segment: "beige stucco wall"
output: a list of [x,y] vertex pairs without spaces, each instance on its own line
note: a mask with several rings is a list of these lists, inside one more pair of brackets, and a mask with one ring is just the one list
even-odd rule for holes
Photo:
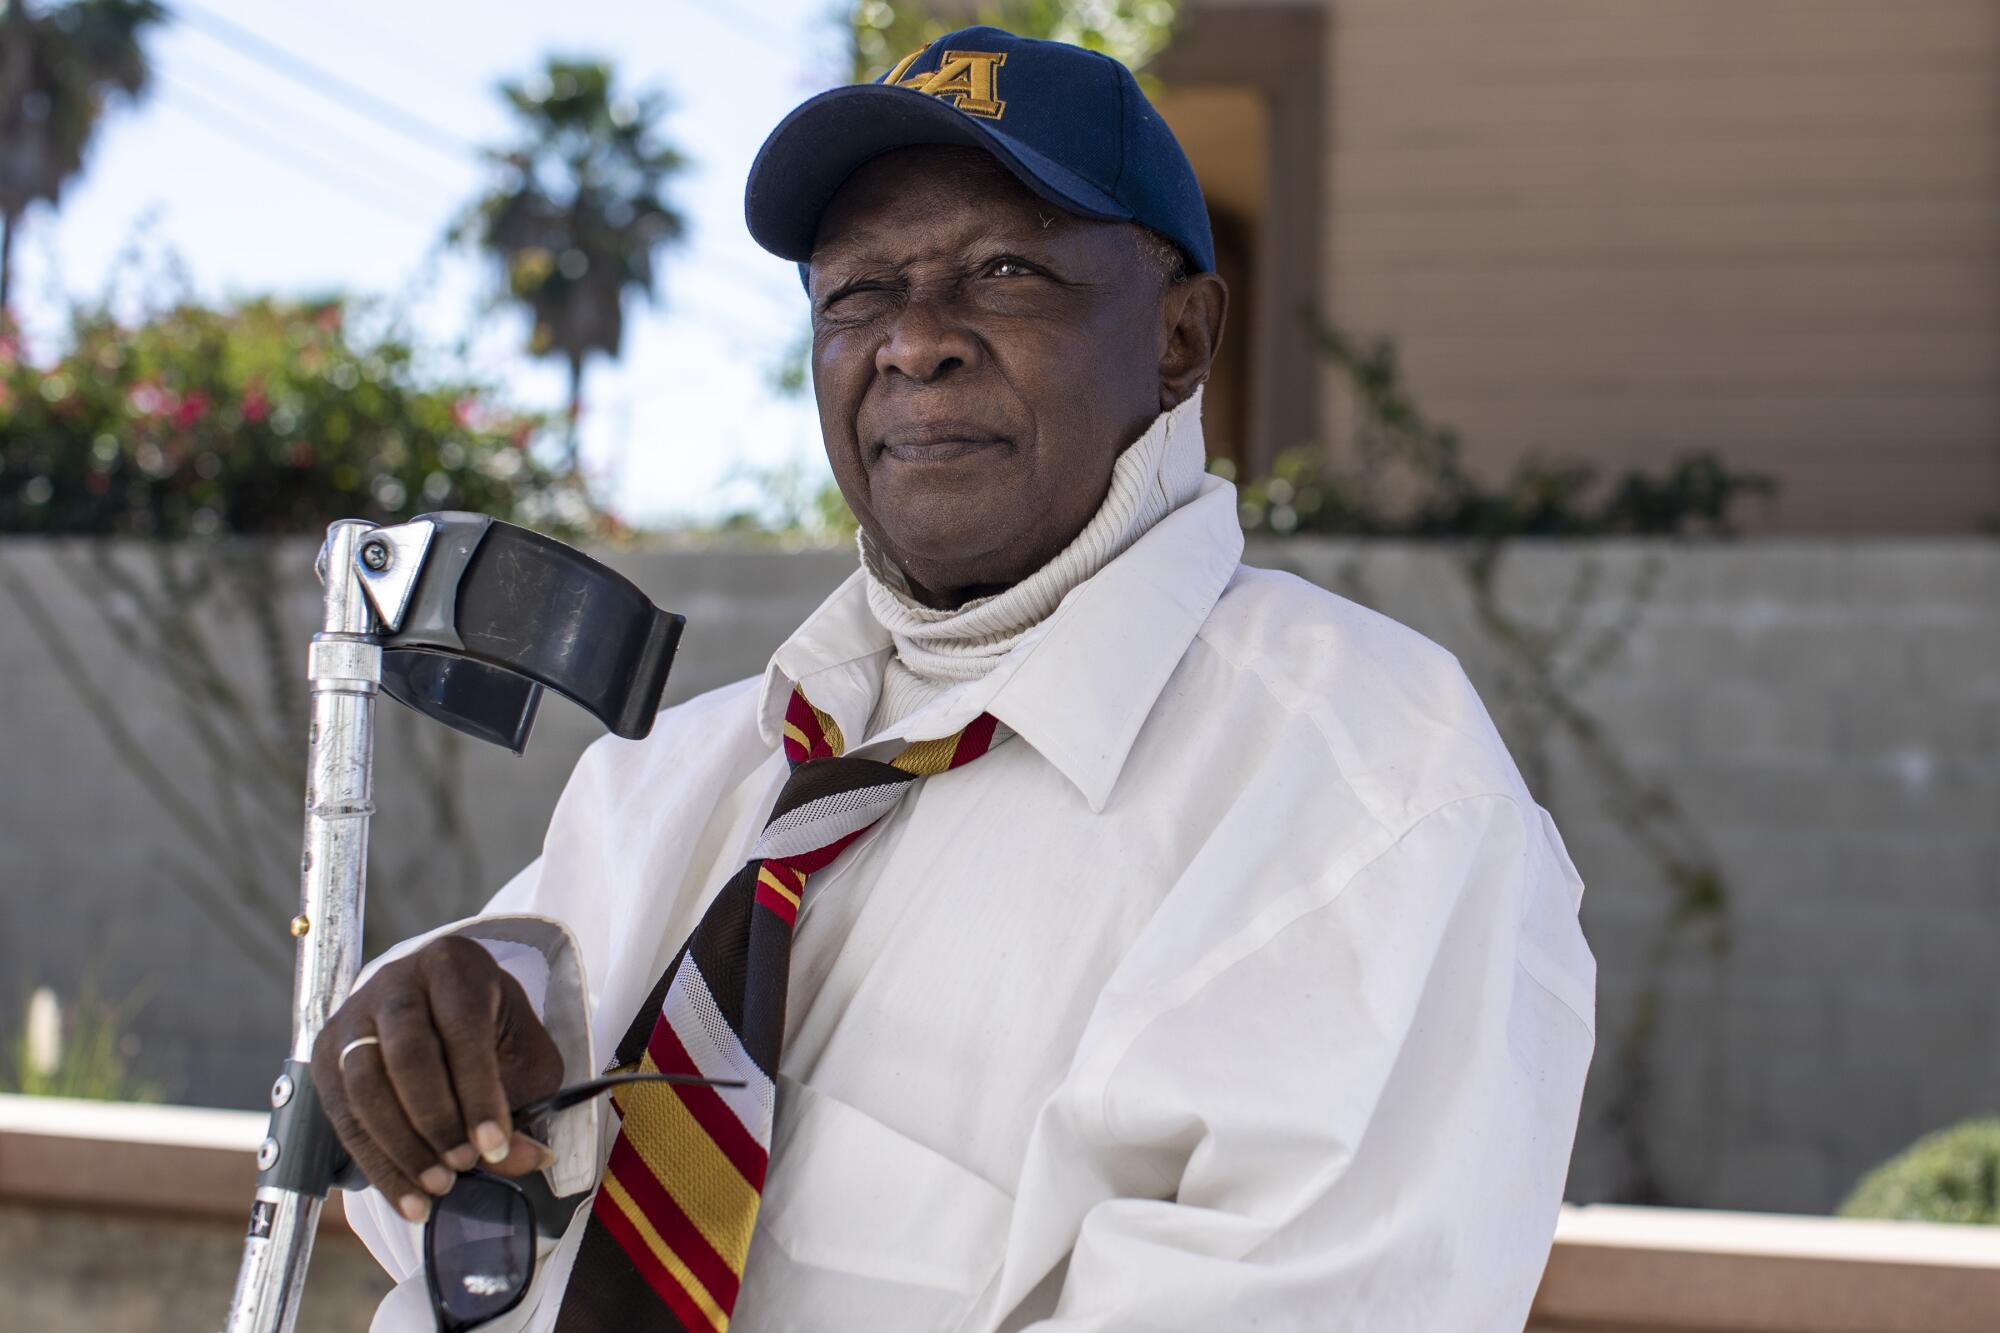
[[1322,303],[1348,328],[1395,335],[1425,408],[1463,429],[1476,462],[1495,473],[1527,454],[1588,459],[1611,471],[1705,448],[1782,478],[1783,499],[1762,527],[1814,532],[1965,531],[2000,513],[2000,12],[1992,0],[1329,0],[1329,191]]

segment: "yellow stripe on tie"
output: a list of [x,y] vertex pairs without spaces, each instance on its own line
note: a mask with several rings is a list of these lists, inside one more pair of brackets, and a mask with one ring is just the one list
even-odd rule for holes
[[834,755],[841,755],[844,751],[844,741],[841,729],[833,717],[813,706],[814,714],[819,723],[828,745]]
[[[658,1085],[638,1085],[620,1090],[616,1096],[624,1116],[622,1131],[646,1166],[724,1262],[739,1274],[743,1270],[761,1197],[690,1112],[675,1090]],[[650,1052],[641,1064],[648,1073],[658,1070]]]
[[760,883],[768,887],[785,899],[796,909],[800,904],[799,894],[781,883],[767,863],[760,868],[758,879]]
[[812,743],[809,739],[796,725],[788,721],[783,724],[782,730],[785,737],[795,742],[809,753],[813,748]]
[[917,743],[905,748],[892,762],[893,767],[921,776],[928,776],[946,771],[956,750],[960,737],[956,734],[948,737]]
[[657,1233],[641,1209],[613,1174],[606,1171],[602,1184],[603,1189],[664,1268],[674,1277],[706,1316],[717,1333],[726,1333],[729,1317],[687,1266]]

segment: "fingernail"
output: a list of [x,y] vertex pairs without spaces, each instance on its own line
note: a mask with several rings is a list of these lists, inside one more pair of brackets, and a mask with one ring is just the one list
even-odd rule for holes
[[469,1144],[462,1144],[444,1154],[443,1161],[448,1168],[455,1172],[464,1172],[470,1170],[479,1159],[477,1151]]
[[537,1169],[545,1170],[554,1165],[557,1159],[556,1154],[551,1147],[526,1135],[519,1135],[522,1141],[533,1146],[537,1153]]
[[477,1126],[473,1136],[482,1157],[489,1163],[496,1164],[506,1159],[509,1147],[508,1136],[496,1122],[488,1121]]
[[426,1191],[433,1195],[442,1196],[450,1190],[453,1180],[452,1173],[442,1166],[433,1166],[422,1172],[418,1181]]
[[430,1207],[428,1200],[417,1194],[406,1194],[400,1200],[398,1206],[401,1213],[410,1223],[419,1224],[425,1221],[428,1216]]

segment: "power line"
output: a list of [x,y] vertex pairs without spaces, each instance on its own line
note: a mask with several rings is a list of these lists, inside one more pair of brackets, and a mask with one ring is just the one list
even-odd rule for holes
[[392,33],[368,20],[347,6],[335,17],[320,12],[309,4],[297,8],[324,29],[339,32],[352,38],[368,37],[365,45],[414,73],[432,77],[442,68],[467,84],[485,91],[491,86],[489,77],[454,59],[428,47],[418,48],[405,37]]
[[[344,178],[348,187],[341,196],[367,205],[399,221],[409,221],[409,208],[374,197],[372,192],[382,188],[382,184],[353,171],[350,167],[291,136],[242,115],[228,106],[156,71],[156,75],[177,97],[164,104],[210,130],[254,152],[277,165],[319,185],[332,188],[328,176]],[[300,157],[311,158],[320,170],[310,170],[300,162]],[[220,126],[208,116],[228,122],[233,128]],[[209,116],[195,113],[197,108],[205,108]]]
[[[207,94],[207,100],[224,102],[221,110],[238,120],[249,119],[279,136],[294,140],[304,152],[337,151],[365,158],[372,167],[388,163],[421,176],[424,188],[438,188],[438,178],[429,158],[420,166],[403,157],[387,154],[376,127],[368,122],[330,122],[291,101],[263,92],[183,54],[175,57],[174,73],[183,77],[166,79],[193,97]],[[289,113],[286,118],[293,131],[273,121],[272,115],[280,112]],[[414,177],[402,174],[396,185],[404,189]],[[254,106],[258,115],[248,117],[242,108]],[[475,163],[460,163],[469,172],[476,169]]]
[[370,119],[401,136],[461,163],[478,152],[478,148],[449,130],[333,72],[304,59],[227,20],[180,0],[173,14],[212,39],[323,98]]
[[703,17],[713,24],[728,28],[740,36],[761,44],[773,51],[795,59],[799,53],[779,43],[769,31],[751,24],[737,11],[729,7],[727,3],[709,4],[696,0],[678,0],[680,7]]

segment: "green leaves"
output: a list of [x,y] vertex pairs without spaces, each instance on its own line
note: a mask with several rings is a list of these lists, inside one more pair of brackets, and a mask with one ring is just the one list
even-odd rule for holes
[[1269,476],[1239,484],[1240,515],[1246,529],[1282,535],[1298,532],[1476,538],[1491,541],[1516,536],[1694,535],[1731,533],[1742,500],[1775,495],[1777,483],[1767,476],[1731,469],[1712,451],[1684,455],[1657,472],[1632,469],[1605,483],[1588,463],[1526,458],[1495,486],[1464,466],[1461,441],[1455,430],[1430,420],[1415,403],[1391,340],[1360,341],[1308,311],[1307,330],[1326,361],[1339,373],[1354,408],[1355,425],[1338,464],[1317,448],[1280,453]]
[[851,10],[853,73],[856,82],[877,79],[899,59],[947,32],[974,23],[993,25],[1025,37],[1061,40],[1112,56],[1136,71],[1142,69],[1169,45],[1181,0],[1006,0],[978,5],[969,15],[962,11],[948,20],[934,16],[931,6],[904,0],[860,0]]
[[2000,1224],[2000,1118],[1988,1117],[1966,1121],[1923,1138],[1864,1177],[1838,1211],[1842,1217],[1989,1224]]
[[354,331],[341,302],[291,303],[259,298],[216,310],[184,303],[125,328],[103,309],[73,315],[70,352],[52,365],[36,366],[0,340],[0,532],[206,536],[224,533],[317,533],[333,518],[352,516],[390,523],[430,510],[462,507],[572,531],[592,521],[581,491],[536,460],[532,449],[550,426],[546,416],[509,411],[481,384],[461,377],[419,375],[413,348],[391,336]]

